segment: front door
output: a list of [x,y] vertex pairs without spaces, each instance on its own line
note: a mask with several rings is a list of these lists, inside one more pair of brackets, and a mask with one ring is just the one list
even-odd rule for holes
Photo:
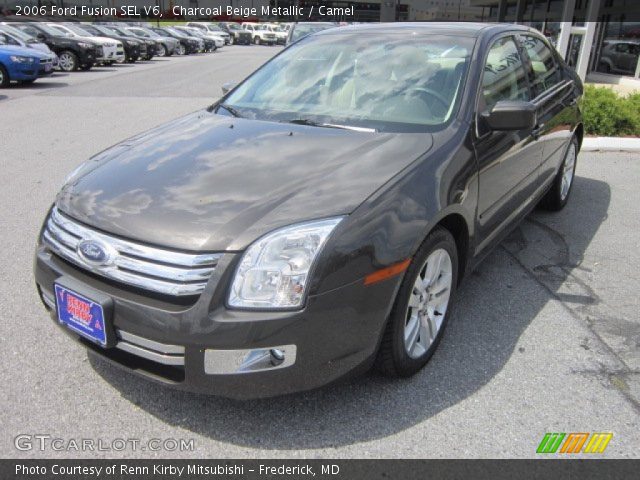
[[485,61],[482,83],[476,118],[477,137],[476,148],[479,170],[478,227],[479,238],[477,252],[483,250],[517,215],[537,188],[537,171],[542,159],[542,146],[533,129],[514,131],[492,131],[484,122],[481,114],[490,110],[500,100],[531,101],[531,93],[524,63],[513,35],[499,37],[491,46]]

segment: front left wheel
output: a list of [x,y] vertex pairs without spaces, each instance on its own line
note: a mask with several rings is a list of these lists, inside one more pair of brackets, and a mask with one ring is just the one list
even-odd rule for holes
[[450,306],[454,298],[458,279],[458,258],[455,240],[449,231],[438,226],[428,236],[412,260],[402,282],[382,339],[376,362],[379,369],[388,376],[406,377],[415,374],[426,364],[437,348],[450,314]]

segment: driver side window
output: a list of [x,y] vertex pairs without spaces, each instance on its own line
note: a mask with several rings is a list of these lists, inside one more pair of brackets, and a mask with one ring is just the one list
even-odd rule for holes
[[499,38],[490,49],[485,63],[482,84],[482,96],[485,106],[484,110],[489,110],[498,102],[504,100],[519,100],[526,101],[530,100],[530,94],[523,62],[513,37]]

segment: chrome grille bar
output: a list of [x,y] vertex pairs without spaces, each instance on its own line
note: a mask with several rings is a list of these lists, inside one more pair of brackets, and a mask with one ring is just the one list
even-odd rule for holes
[[[79,224],[60,212],[54,206],[43,233],[43,238],[48,247],[59,256],[87,271],[121,282],[151,291],[175,296],[194,295],[201,293],[216,266],[221,254],[192,254],[148,246],[111,236]],[[80,241],[88,239],[97,240],[115,249],[117,255],[111,264],[98,266],[88,263],[77,252]]]

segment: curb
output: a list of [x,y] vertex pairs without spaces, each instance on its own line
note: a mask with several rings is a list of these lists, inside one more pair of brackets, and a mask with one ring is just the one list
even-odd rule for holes
[[600,137],[585,137],[581,149],[582,151],[619,152],[635,152],[640,153],[640,138]]

